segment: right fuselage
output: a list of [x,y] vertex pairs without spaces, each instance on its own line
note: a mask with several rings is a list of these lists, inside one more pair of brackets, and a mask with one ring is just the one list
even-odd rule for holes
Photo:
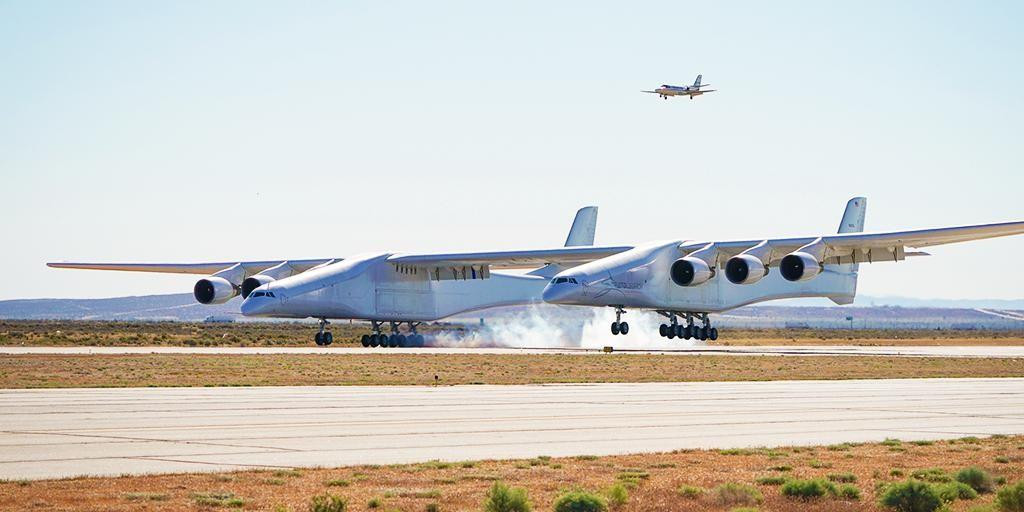
[[735,284],[728,281],[720,270],[708,281],[695,286],[678,286],[670,277],[671,264],[683,255],[680,249],[681,242],[677,240],[646,244],[616,255],[579,266],[561,273],[547,285],[543,293],[545,302],[565,305],[604,306],[686,312],[720,312],[757,302],[790,297],[828,297],[843,304],[852,300],[856,284],[856,268],[850,265],[830,266],[815,279],[801,282],[789,282],[774,270],[758,282],[751,284]]

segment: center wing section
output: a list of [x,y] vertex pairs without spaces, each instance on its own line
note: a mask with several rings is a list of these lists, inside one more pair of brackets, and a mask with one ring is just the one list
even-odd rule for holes
[[585,263],[623,252],[633,248],[629,246],[580,246],[550,249],[503,251],[423,254],[397,254],[386,259],[401,270],[418,269],[425,269],[433,279],[468,279],[478,275],[485,278],[491,268],[508,269],[525,269],[541,267],[551,264],[569,267]]

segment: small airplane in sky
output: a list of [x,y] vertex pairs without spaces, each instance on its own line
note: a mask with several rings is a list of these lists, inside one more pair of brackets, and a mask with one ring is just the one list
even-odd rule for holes
[[702,75],[698,75],[692,86],[676,86],[663,84],[658,88],[652,91],[642,91],[640,92],[659,94],[662,98],[667,100],[671,96],[689,96],[691,100],[696,96],[715,91],[713,90],[701,90],[702,86],[707,88],[708,84],[702,84]]

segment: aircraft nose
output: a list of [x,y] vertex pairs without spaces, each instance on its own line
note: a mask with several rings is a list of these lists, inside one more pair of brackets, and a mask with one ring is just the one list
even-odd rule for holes
[[573,299],[577,296],[579,285],[564,283],[548,283],[542,293],[542,297],[545,302],[555,304],[569,304],[573,303]]
[[251,294],[248,298],[244,299],[240,307],[240,310],[243,316],[263,316],[272,313],[275,300],[265,297],[253,297]]

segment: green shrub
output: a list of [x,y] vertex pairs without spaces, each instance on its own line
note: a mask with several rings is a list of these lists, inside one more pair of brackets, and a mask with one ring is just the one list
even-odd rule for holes
[[763,496],[761,492],[754,487],[747,485],[735,483],[727,483],[717,486],[713,491],[715,500],[718,504],[727,506],[736,505],[753,505],[760,504],[763,500]]
[[857,477],[853,474],[848,472],[846,473],[833,473],[828,475],[827,477],[829,481],[841,483],[853,483],[857,481]]
[[510,488],[500,482],[495,482],[489,492],[483,506],[485,512],[530,512],[531,508],[526,490],[521,488]]
[[431,504],[427,504],[425,508],[425,512],[439,512],[440,509],[438,504],[436,503],[429,503]]
[[991,492],[994,488],[994,481],[991,475],[982,469],[975,467],[969,467],[961,470],[955,475],[955,480],[968,485],[976,491],[980,493],[986,493]]
[[911,473],[912,478],[932,483],[945,483],[953,481],[953,478],[944,469],[938,468],[925,469],[917,470]]
[[851,500],[859,500],[861,496],[860,493],[859,488],[851,484],[844,484],[839,486],[837,490],[837,495],[841,498]]
[[623,506],[628,500],[629,493],[625,486],[620,483],[616,483],[604,491],[607,498],[609,506],[612,508],[617,508]]
[[128,501],[165,501],[169,499],[169,494],[146,492],[130,492],[122,495],[122,498]]
[[914,441],[910,441],[911,444],[918,446],[926,446],[933,445],[935,441],[927,440],[918,440]]
[[688,485],[681,485],[677,491],[679,495],[685,498],[691,499],[695,499],[701,496],[705,492],[704,489],[696,486]]
[[554,503],[554,512],[605,512],[609,509],[607,502],[602,496],[581,490],[574,490],[565,493],[558,497]]
[[998,456],[994,458],[994,462],[1002,464],[1006,464],[1010,462],[1009,458],[1005,456]]
[[346,500],[340,497],[329,494],[323,494],[312,497],[309,507],[309,512],[346,512],[347,504]]
[[367,504],[367,508],[374,509],[379,508],[383,506],[383,499],[379,497],[374,497],[369,500]]
[[892,438],[887,438],[879,444],[882,444],[880,445],[893,447],[894,446],[900,446],[902,442],[898,439]]
[[963,500],[970,500],[978,497],[978,493],[970,486],[964,483],[958,482],[948,482],[950,483],[936,484],[934,486],[935,490],[941,499],[946,502],[951,502],[958,499]]
[[894,469],[890,470],[889,475],[892,477],[902,477],[904,476],[904,472],[902,470],[898,469]]
[[761,485],[781,485],[789,481],[789,478],[784,476],[776,475],[762,477],[757,479],[756,482]]
[[1001,488],[997,493],[995,504],[998,510],[1005,512],[1024,512],[1024,481]]
[[812,479],[810,480],[791,480],[785,483],[781,488],[781,494],[784,496],[805,499],[809,499],[821,497],[827,494],[834,495],[836,494],[835,486],[830,482],[820,479]]
[[906,480],[908,481],[888,485],[881,496],[879,501],[882,506],[901,512],[934,512],[942,506],[942,501],[934,489],[926,483],[916,480]]
[[809,461],[809,466],[813,468],[828,468],[832,467],[832,464],[830,463],[823,462],[817,459],[816,459]]
[[333,479],[325,482],[326,487],[327,486],[342,487],[346,487],[350,485],[350,481],[343,479]]
[[773,466],[767,469],[774,471],[785,472],[792,471],[792,466],[786,465],[776,465],[778,466]]
[[235,496],[232,492],[221,491],[219,492],[195,493],[191,495],[196,504],[201,506],[216,507],[240,507],[244,506],[244,500]]

